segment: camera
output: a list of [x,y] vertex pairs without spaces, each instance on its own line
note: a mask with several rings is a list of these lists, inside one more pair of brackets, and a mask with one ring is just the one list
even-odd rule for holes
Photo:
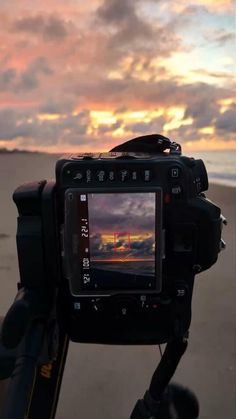
[[215,263],[222,246],[221,234],[223,219],[220,208],[206,198],[203,192],[208,189],[208,176],[202,160],[183,156],[178,145],[169,141],[169,152],[163,149],[154,152],[132,151],[120,151],[74,154],[62,157],[56,164],[56,182],[41,181],[23,185],[13,195],[19,211],[17,242],[22,287],[40,287],[43,281],[49,291],[57,289],[57,309],[59,318],[71,340],[77,342],[112,344],[159,344],[187,334],[191,320],[191,302],[195,275],[207,269]]

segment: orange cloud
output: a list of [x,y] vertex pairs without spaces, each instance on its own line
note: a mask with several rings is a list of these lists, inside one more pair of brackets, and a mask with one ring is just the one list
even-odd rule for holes
[[[117,143],[140,134],[159,132],[185,143],[192,147],[234,146],[236,140],[234,120],[235,116],[235,103],[232,98],[233,72],[231,36],[233,32],[233,25],[227,29],[227,33],[222,29],[218,14],[223,12],[231,23],[233,1],[225,0],[202,0],[190,3],[186,0],[162,2],[126,2],[119,0],[95,0],[88,2],[79,2],[72,0],[51,0],[31,3],[13,0],[3,4],[0,16],[0,119],[1,123],[0,142],[12,148],[16,145],[26,148],[53,151],[62,150],[107,150]],[[199,20],[204,13],[206,25],[197,27],[191,14],[187,27],[191,36],[183,32],[183,22],[189,6],[197,8]],[[157,21],[156,14],[162,18]],[[205,29],[207,25],[207,44]],[[136,22],[136,26],[129,23]]]

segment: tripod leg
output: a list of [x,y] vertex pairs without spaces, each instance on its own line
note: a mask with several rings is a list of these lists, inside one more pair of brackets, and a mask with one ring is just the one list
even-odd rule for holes
[[145,394],[143,399],[138,400],[131,415],[130,419],[150,419],[151,417],[157,417],[161,419],[168,419],[171,417],[168,412],[169,410],[169,400],[164,397],[164,393],[171,379],[175,372],[179,362],[187,347],[187,339],[183,338],[177,338],[170,342],[168,342],[162,358],[154,373],[148,390]]
[[169,383],[175,372],[182,356],[186,350],[188,343],[186,339],[182,338],[176,338],[176,339],[168,343],[167,344],[164,354],[152,377],[149,389],[149,393],[154,400],[159,400],[159,399]]

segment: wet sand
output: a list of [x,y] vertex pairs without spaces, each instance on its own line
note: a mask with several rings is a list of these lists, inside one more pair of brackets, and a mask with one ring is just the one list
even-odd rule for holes
[[[229,224],[224,231],[224,237],[227,243],[227,248],[219,257],[217,264],[209,270],[196,277],[193,300],[193,314],[190,332],[189,347],[174,377],[175,381],[188,386],[196,393],[200,402],[200,419],[234,419],[236,412],[236,273],[236,188],[211,185],[207,195],[221,207],[224,215],[228,218]],[[152,374],[160,358],[158,348],[151,346],[125,347],[77,344],[71,342],[56,419],[86,418],[93,419],[128,419],[136,400],[141,397],[148,386]],[[20,184],[27,181],[53,177],[55,157],[51,156],[35,155],[0,155],[0,189],[1,193],[0,218],[0,314],[4,314],[15,296],[18,277],[17,259],[15,241],[16,219],[17,212],[11,198],[12,191]]]

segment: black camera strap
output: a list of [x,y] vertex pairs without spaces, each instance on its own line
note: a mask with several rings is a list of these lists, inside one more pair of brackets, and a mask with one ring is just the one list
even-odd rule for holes
[[112,152],[133,152],[156,153],[163,153],[168,150],[170,154],[181,154],[181,146],[177,143],[172,141],[166,137],[159,134],[151,134],[148,135],[137,137],[121,144],[117,146],[110,150]]
[[28,408],[27,419],[53,419],[55,415],[59,396],[62,378],[66,360],[69,342],[68,336],[67,336],[60,327],[59,331],[57,352],[55,358],[51,360],[46,364],[41,365],[37,367],[30,401]]
[[[5,369],[5,376],[1,378],[8,378],[10,375],[7,391],[7,397],[0,415],[1,419],[16,419],[16,417],[20,419],[53,419],[55,415],[60,389],[67,353],[69,340],[61,327],[59,330],[57,349],[57,353],[45,362],[41,359],[45,344],[48,340],[52,338],[52,335],[47,335],[47,328],[44,322],[37,320],[32,323],[27,332],[20,346],[15,352],[15,359]],[[3,353],[2,348],[0,348],[1,363],[4,363],[4,358],[9,359],[9,355]]]

